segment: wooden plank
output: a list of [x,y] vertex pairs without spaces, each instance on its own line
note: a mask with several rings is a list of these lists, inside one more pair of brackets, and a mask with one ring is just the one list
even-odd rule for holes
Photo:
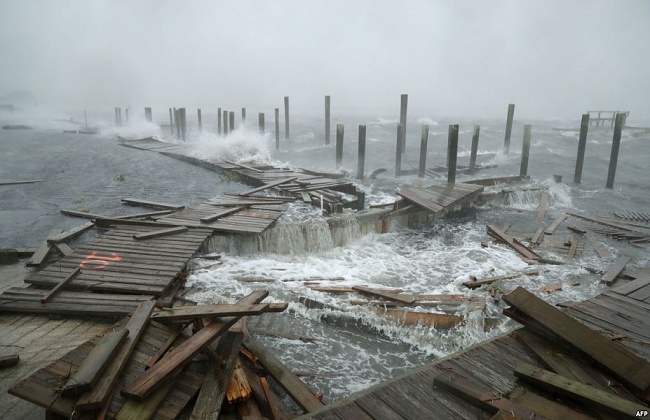
[[621,381],[630,385],[641,392],[647,392],[650,386],[650,362],[642,359],[620,344],[610,340],[522,288],[520,287],[502,298],[519,313],[535,321],[535,328],[541,328],[545,334],[550,334],[582,352],[601,366],[610,371]]
[[248,335],[244,339],[244,346],[254,354],[274,378],[281,386],[304,411],[311,412],[316,411],[323,407],[324,403],[317,398],[302,381],[269,352],[258,342]]
[[488,231],[491,235],[495,235],[498,239],[506,243],[512,247],[516,251],[525,258],[533,260],[539,259],[539,256],[527,247],[522,244],[514,238],[504,233],[494,225],[488,224],[487,227]]
[[413,304],[416,300],[410,296],[401,296],[396,293],[387,293],[387,292],[362,286],[354,286],[351,288],[355,291],[375,297],[378,297],[393,301],[401,302],[407,304]]
[[58,244],[73,238],[94,227],[94,222],[91,221],[79,226],[73,228],[48,238],[47,243]]
[[218,420],[224,400],[228,384],[233,372],[237,359],[243,338],[243,333],[228,332],[220,338],[218,343],[214,352],[220,360],[219,366],[217,366],[217,362],[213,361],[207,374],[200,391],[190,418],[194,420],[205,419]]
[[543,223],[549,199],[549,195],[547,191],[544,191],[540,199],[540,202],[537,208],[536,213],[536,223]]
[[530,276],[537,275],[542,271],[539,269],[534,269],[528,270],[521,271],[506,275],[489,277],[477,279],[463,283],[464,286],[469,288],[474,289],[486,284],[491,284],[497,281],[513,279],[518,278],[524,276]]
[[74,252],[67,244],[62,242],[62,243],[55,244],[56,249],[62,253],[64,257],[71,256]]
[[544,232],[547,235],[552,235],[554,232],[559,226],[568,216],[567,214],[562,214],[555,219],[548,228],[545,229]]
[[418,312],[395,309],[374,309],[375,313],[389,317],[401,324],[411,326],[420,325],[433,327],[437,329],[450,329],[456,327],[464,322],[464,318],[461,316],[442,313]]
[[435,213],[442,211],[445,208],[439,204],[432,201],[423,197],[408,187],[402,187],[397,194],[409,201],[427,210],[431,211]]
[[125,204],[145,207],[149,207],[164,210],[180,210],[186,207],[184,206],[165,203],[156,202],[133,198],[122,198],[121,201]]
[[570,244],[570,248],[567,254],[567,258],[570,259],[574,258],[577,250],[579,241],[578,240],[575,234],[572,233],[571,236]]
[[133,313],[125,327],[129,332],[128,336],[118,352],[95,387],[89,392],[81,396],[76,405],[77,409],[82,411],[96,409],[105,405],[108,401],[116,385],[121,374],[130,358],[148,323],[149,317],[155,306],[155,301],[151,300],[140,303]]
[[593,420],[593,417],[576,411],[557,402],[539,395],[525,388],[517,388],[507,397],[514,403],[524,408],[531,410],[537,414],[549,419]]
[[227,216],[241,211],[246,209],[246,206],[240,206],[235,208],[227,209],[223,210],[212,215],[200,218],[201,223],[209,223],[214,221],[225,216]]
[[608,256],[609,252],[607,248],[601,243],[594,238],[593,237],[590,232],[586,232],[586,241],[590,243],[594,250],[600,258],[604,258]]
[[607,271],[601,278],[601,282],[603,282],[611,286],[615,282],[617,277],[625,267],[632,257],[620,256],[615,262]]
[[627,418],[632,416],[639,411],[647,412],[647,407],[637,403],[623,399],[615,395],[597,389],[588,385],[572,380],[568,379],[556,374],[523,362],[517,366],[515,370],[515,376],[525,381],[535,385],[545,390],[555,393],[577,400],[595,408],[611,414]]
[[115,218],[124,219],[130,219],[150,217],[169,215],[177,211],[178,210],[174,210],[170,209],[171,210],[163,210],[147,212],[138,213],[119,216]]
[[490,420],[527,420],[515,415],[508,411],[504,409],[499,409],[491,418],[490,416]]
[[0,181],[0,186],[14,185],[25,184],[37,183],[44,182],[44,180],[34,179],[32,180],[25,180],[5,181]]
[[265,312],[282,312],[288,307],[288,303],[276,303],[274,304],[253,304],[249,305],[233,304],[202,305],[196,306],[186,306],[170,308],[164,308],[155,312],[151,317],[154,320],[163,322],[166,321],[186,321],[198,318],[206,318],[210,319],[219,317],[234,316],[258,315]]
[[71,281],[81,273],[81,269],[77,267],[49,292],[45,296],[40,299],[41,303],[46,303],[54,296],[55,296],[58,291],[64,287]]
[[165,236],[174,235],[180,233],[188,232],[188,228],[184,226],[180,226],[178,227],[174,227],[166,229],[162,229],[153,231],[147,233],[135,234],[133,235],[133,239],[138,240],[145,240]]
[[9,355],[7,356],[0,356],[0,368],[10,367],[14,366],[19,363],[19,355]]
[[629,282],[625,284],[612,289],[612,291],[623,295],[627,295],[650,284],[650,276],[646,277],[641,277]]
[[255,172],[260,173],[264,173],[264,171],[260,169],[248,166],[230,161],[226,160],[223,161],[225,162],[232,165],[245,169]]
[[240,196],[245,196],[274,187],[279,186],[279,185],[293,181],[297,178],[295,177],[290,177],[282,179],[272,182],[268,183],[260,187],[237,194]]
[[[115,420],[147,420],[153,418],[158,408],[163,402],[174,386],[173,379],[158,388],[145,398],[137,400],[127,400],[119,410],[115,416]],[[178,377],[181,372],[176,372],[172,375],[172,379]]]
[[74,211],[70,210],[60,210],[60,213],[67,216],[90,219],[104,218],[108,216],[105,216],[91,213],[87,212]]
[[260,377],[260,383],[271,412],[273,420],[288,420],[294,417],[290,415],[287,415],[287,411],[277,397],[271,390],[265,377]]
[[513,403],[506,398],[498,395],[466,379],[451,373],[440,373],[434,377],[434,387],[438,387],[464,399],[470,403],[491,414],[495,414],[502,409],[512,413],[522,419],[541,418],[531,411],[521,407]]
[[[40,266],[49,254],[52,248],[50,244],[45,240],[32,256],[30,261],[25,264],[27,267],[31,267]],[[47,238],[53,237],[61,233],[61,229],[54,229],[48,234]]]
[[188,339],[173,351],[168,353],[157,363],[143,374],[134,382],[129,385],[121,391],[122,395],[142,400],[148,396],[166,380],[179,371],[185,366],[205,347],[228,330],[240,317],[233,317],[211,322]]
[[176,325],[173,331],[163,345],[160,347],[155,355],[151,357],[145,367],[145,370],[149,369],[159,361],[170,349],[173,344],[178,338],[181,334],[192,322],[188,322],[188,323]]
[[98,381],[100,377],[120,348],[129,333],[127,328],[111,331],[103,337],[98,342],[76,371],[71,376],[62,389],[61,396],[68,398],[75,398],[86,392],[90,391]]

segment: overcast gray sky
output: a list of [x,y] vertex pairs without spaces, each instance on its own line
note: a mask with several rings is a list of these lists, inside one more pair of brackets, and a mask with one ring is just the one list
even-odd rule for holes
[[290,95],[293,112],[321,112],[324,94],[332,95],[333,113],[398,113],[400,93],[409,93],[409,113],[437,116],[503,116],[509,102],[517,103],[517,115],[531,118],[574,117],[589,109],[619,109],[632,111],[631,119],[650,120],[650,0],[604,1],[297,1],[57,1],[1,0],[0,5],[0,94],[19,88],[32,91],[42,104],[76,107],[157,106],[248,107],[252,109],[282,107],[282,96]]

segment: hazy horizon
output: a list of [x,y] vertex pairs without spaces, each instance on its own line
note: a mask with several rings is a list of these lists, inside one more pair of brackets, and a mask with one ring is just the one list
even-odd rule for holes
[[0,97],[18,89],[34,93],[40,105],[72,109],[152,106],[157,109],[172,106],[261,110],[282,109],[282,96],[290,96],[292,113],[321,114],[324,94],[332,96],[332,114],[399,115],[399,94],[409,93],[409,115],[503,117],[508,103],[517,104],[517,118],[576,119],[587,110],[629,110],[631,121],[650,121],[650,81],[646,76],[650,54],[650,1],[571,1],[532,1],[448,2],[439,1],[277,2],[247,1],[237,2],[105,1],[89,2],[3,1],[0,6],[1,46],[5,59],[0,71]]

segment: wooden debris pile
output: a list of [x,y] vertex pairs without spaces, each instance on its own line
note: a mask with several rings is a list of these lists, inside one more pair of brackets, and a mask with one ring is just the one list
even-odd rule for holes
[[[511,373],[517,380],[507,393],[497,392],[469,376],[461,375],[456,372],[440,372],[434,378],[435,387],[459,397],[498,418],[564,418],[579,419],[602,418],[632,418],[638,413],[647,413],[650,400],[650,350],[647,346],[641,353],[635,351],[555,308],[522,288],[518,288],[503,298],[511,306],[503,312],[526,327],[514,333],[518,341],[539,361],[540,365],[522,362],[512,365]],[[647,321],[647,313],[642,316],[639,312],[638,317]]]
[[103,335],[86,342],[52,364],[38,371],[12,387],[10,393],[46,408],[48,413],[73,418],[176,418],[183,412],[194,418],[219,418],[220,414],[237,412],[243,417],[253,418],[285,416],[289,418],[296,416],[277,393],[281,388],[305,412],[315,411],[324,405],[319,394],[315,394],[294,374],[258,342],[247,334],[245,317],[268,312],[283,312],[288,304],[260,303],[269,293],[257,290],[234,304],[186,306],[155,310],[156,300],[141,301],[131,314]]
[[[620,241],[626,241],[633,245],[638,246],[650,244],[650,224],[640,215],[636,216],[627,216],[628,212],[616,212],[613,214],[626,215],[625,218],[617,216],[618,220],[610,217],[593,217],[572,213],[568,213],[569,216],[583,220],[583,227],[574,228],[577,232],[584,233],[589,231],[602,234],[613,238]],[[629,219],[635,217],[638,219]]]

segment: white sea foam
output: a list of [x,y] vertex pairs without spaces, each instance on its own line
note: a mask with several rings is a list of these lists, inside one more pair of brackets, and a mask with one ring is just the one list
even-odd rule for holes
[[428,117],[421,117],[416,120],[418,124],[423,124],[431,126],[438,126],[439,124],[438,122]]

